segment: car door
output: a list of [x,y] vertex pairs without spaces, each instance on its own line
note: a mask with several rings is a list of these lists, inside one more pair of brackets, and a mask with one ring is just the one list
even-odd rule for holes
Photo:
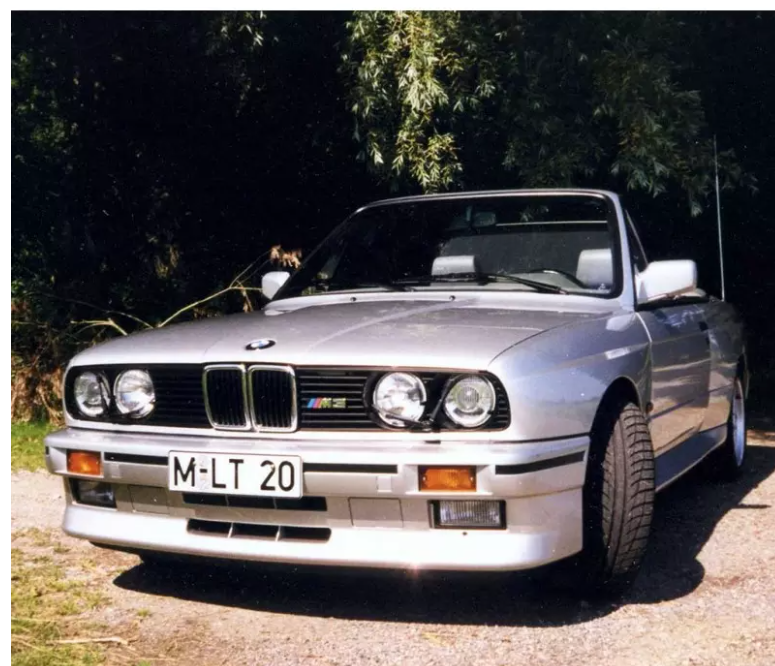
[[[706,309],[708,298],[699,294],[676,300],[644,304],[638,307],[638,313],[651,339],[652,384],[649,416],[652,439],[656,455],[660,454],[697,432],[702,426],[709,400],[711,362],[709,330]],[[645,253],[629,214],[625,211],[627,223],[627,233],[634,272],[643,271],[648,264]]]
[[704,306],[700,303],[691,303],[650,304],[647,309],[641,308],[638,313],[651,339],[651,353],[652,373],[650,427],[656,455],[660,454],[697,432],[702,425],[708,405],[710,374],[710,344]]

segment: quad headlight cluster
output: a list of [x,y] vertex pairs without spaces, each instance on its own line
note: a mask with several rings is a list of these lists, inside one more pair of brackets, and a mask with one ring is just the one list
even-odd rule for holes
[[[504,388],[497,378],[486,373],[424,370],[420,371],[394,369],[350,373],[346,369],[333,377],[345,376],[351,389],[346,397],[339,397],[340,384],[332,383],[333,388],[317,389],[304,374],[297,378],[304,400],[297,398],[298,408],[302,410],[301,429],[323,427],[332,421],[344,429],[389,429],[437,431],[488,429],[505,430],[509,421],[509,410]],[[65,401],[68,413],[76,419],[122,423],[146,422],[161,426],[209,427],[205,412],[210,400],[233,401],[235,410],[244,409],[245,393],[206,393],[196,395],[198,366],[191,366],[190,372],[171,376],[167,369],[88,366],[71,368],[65,381]],[[353,413],[361,419],[352,426],[348,420]],[[363,419],[363,408],[367,411],[368,419]],[[201,406],[201,417],[195,412]],[[178,414],[177,408],[188,410]]]
[[[417,375],[405,372],[395,372],[384,375],[375,385],[372,400],[373,406],[379,416],[386,424],[397,427],[403,427],[419,422],[426,413],[428,398],[424,383]],[[488,421],[496,406],[496,394],[493,385],[485,376],[470,374],[455,378],[442,397],[444,414],[456,425],[465,428],[473,428],[480,427]]]
[[73,397],[75,405],[82,415],[91,418],[106,416],[113,404],[120,415],[138,419],[148,416],[154,408],[156,398],[153,382],[148,372],[140,369],[129,369],[121,372],[116,376],[112,389],[104,374],[92,371],[85,371],[77,375],[72,385]]

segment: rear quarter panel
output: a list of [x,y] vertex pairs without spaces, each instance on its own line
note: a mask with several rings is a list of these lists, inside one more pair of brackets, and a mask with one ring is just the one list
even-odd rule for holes
[[728,418],[734,383],[740,361],[745,358],[745,332],[742,318],[735,307],[726,302],[718,300],[712,300],[703,306],[705,311],[709,337],[711,361],[709,388],[709,402],[702,428],[703,431],[724,424]]

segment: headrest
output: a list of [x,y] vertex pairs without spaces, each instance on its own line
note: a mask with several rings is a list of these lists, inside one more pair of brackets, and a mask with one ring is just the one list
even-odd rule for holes
[[438,257],[434,260],[432,267],[432,276],[440,276],[459,273],[479,273],[478,263],[475,255],[453,255]]
[[611,249],[605,248],[603,249],[595,249],[583,250],[579,256],[576,275],[579,281],[589,288],[596,289],[602,287],[610,287],[613,283],[613,261]]
[[475,229],[496,226],[498,220],[495,212],[482,211],[473,213],[469,209],[465,214],[459,215],[453,218],[448,229],[450,231],[468,229]]

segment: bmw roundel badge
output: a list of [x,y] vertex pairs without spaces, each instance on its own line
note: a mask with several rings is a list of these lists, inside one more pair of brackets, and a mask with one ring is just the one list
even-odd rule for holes
[[271,347],[276,344],[276,341],[271,339],[260,339],[249,342],[246,346],[246,349],[251,350],[260,350],[265,349]]

